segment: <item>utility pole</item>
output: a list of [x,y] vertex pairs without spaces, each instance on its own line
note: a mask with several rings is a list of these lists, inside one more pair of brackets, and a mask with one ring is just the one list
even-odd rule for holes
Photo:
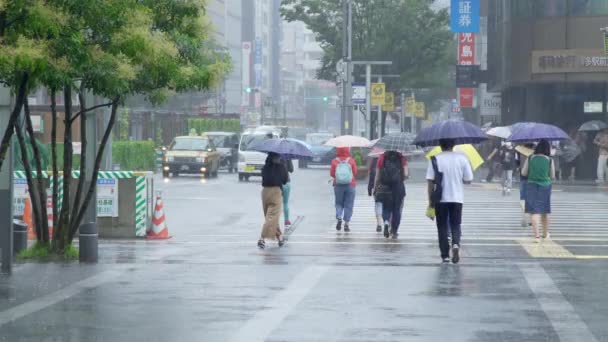
[[[8,273],[12,272],[13,250],[13,160],[12,156],[13,144],[8,148],[0,173],[0,238],[1,260],[2,261],[1,268],[2,273]],[[13,100],[8,89],[0,85],[0,131],[4,132],[9,121],[10,111],[14,105]]]
[[352,95],[352,5],[351,0],[342,0],[343,10],[343,44],[342,48],[343,54],[342,62],[344,75],[342,79],[342,93],[341,128],[341,134],[352,134],[353,130],[353,118]]
[[372,78],[371,69],[372,65],[392,65],[392,61],[352,61],[351,65],[365,65],[366,69],[365,77],[366,79],[366,116],[370,123],[369,132],[368,131],[370,139],[373,135],[373,123],[371,119],[371,76]]
[[405,132],[405,93],[402,91],[400,95],[401,95],[401,104],[400,123],[400,130],[402,133]]

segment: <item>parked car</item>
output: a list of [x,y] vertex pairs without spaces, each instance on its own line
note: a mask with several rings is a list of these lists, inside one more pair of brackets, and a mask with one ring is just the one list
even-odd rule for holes
[[327,146],[324,145],[328,140],[334,137],[334,135],[330,133],[310,133],[306,135],[306,141],[310,146],[311,150],[313,153],[313,158],[310,160],[302,160],[298,163],[300,168],[306,168],[310,165],[331,165],[332,160],[336,158],[336,151],[335,147]]
[[235,133],[231,132],[206,132],[201,135],[209,137],[220,154],[220,168],[228,170],[229,173],[237,172],[239,136]]
[[208,137],[202,136],[181,136],[175,138],[167,150],[164,157],[163,164],[163,176],[166,178],[171,174],[175,177],[181,174],[201,174],[207,177],[217,176],[220,162],[220,154],[213,143]]

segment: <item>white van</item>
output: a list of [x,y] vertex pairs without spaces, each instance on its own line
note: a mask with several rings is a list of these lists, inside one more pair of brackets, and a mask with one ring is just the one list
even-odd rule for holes
[[265,163],[267,154],[249,150],[249,146],[254,142],[266,139],[268,134],[272,134],[274,138],[279,138],[281,135],[281,128],[274,126],[261,126],[254,129],[249,129],[244,131],[241,136],[239,147],[238,176],[240,181],[247,181],[252,176],[261,176],[261,171]]

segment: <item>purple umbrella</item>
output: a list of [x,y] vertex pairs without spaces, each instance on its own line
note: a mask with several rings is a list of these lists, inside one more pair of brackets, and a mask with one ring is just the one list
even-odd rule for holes
[[312,159],[313,154],[309,147],[303,142],[293,139],[267,139],[256,142],[248,147],[252,150],[268,153],[276,153],[287,159]]
[[537,141],[543,139],[553,141],[566,140],[571,138],[563,130],[556,126],[548,124],[531,122],[513,124],[512,129],[512,135],[506,140],[513,142],[528,142]]
[[420,131],[413,142],[414,145],[423,146],[438,146],[441,139],[454,139],[456,144],[474,144],[484,141],[488,139],[485,133],[478,127],[468,122],[459,120],[447,120],[432,125]]

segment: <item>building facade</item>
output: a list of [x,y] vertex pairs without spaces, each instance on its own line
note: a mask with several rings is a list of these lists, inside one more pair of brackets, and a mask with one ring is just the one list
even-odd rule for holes
[[[501,115],[503,125],[523,121],[534,121],[555,124],[573,134],[582,123],[595,119],[606,120],[608,99],[608,58],[605,51],[605,38],[602,29],[608,25],[608,0],[488,0],[488,89],[502,93],[502,104]],[[588,136],[586,161],[592,161],[597,151]]]

